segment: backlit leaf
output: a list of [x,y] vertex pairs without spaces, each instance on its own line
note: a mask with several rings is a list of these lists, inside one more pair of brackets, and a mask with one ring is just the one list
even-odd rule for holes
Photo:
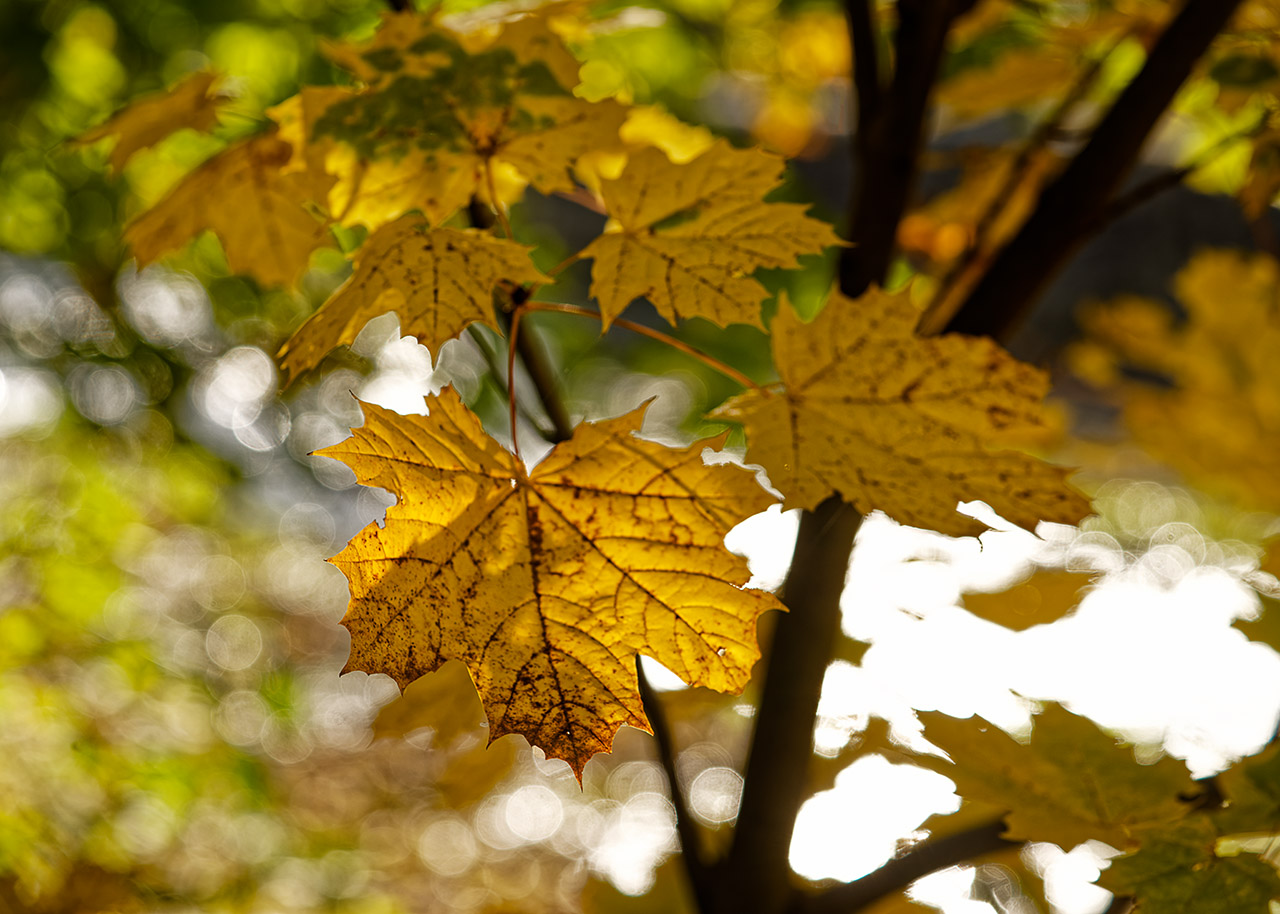
[[1166,757],[1151,765],[1138,764],[1132,750],[1098,728],[1095,724],[1056,705],[1036,716],[1030,742],[1021,742],[977,717],[961,720],[935,712],[921,714],[925,737],[946,751],[954,762],[921,755],[916,762],[954,780],[961,795],[1007,810],[1008,836],[1016,840],[1049,841],[1068,849],[1093,838],[1120,849],[1133,848],[1148,829],[1165,827],[1183,817],[1191,806],[1179,798],[1192,796],[1198,791],[1182,762]]
[[963,598],[965,608],[979,617],[1017,631],[1021,631],[1033,626],[1053,622],[1067,614],[1079,603],[1083,590],[1091,581],[1090,575],[1060,570],[1040,570],[1028,579],[997,593],[966,593]]
[[874,290],[854,302],[836,293],[813,323],[805,324],[785,302],[771,326],[774,357],[785,391],[747,391],[727,403],[712,415],[744,424],[748,437],[748,461],[763,465],[789,506],[812,508],[834,491],[864,512],[880,509],[902,523],[960,536],[981,531],[984,525],[955,512],[958,501],[982,500],[1007,519],[1031,530],[1042,520],[1073,524],[1088,512],[1088,500],[1064,481],[1069,472],[1018,452],[990,448],[1028,438],[1044,426],[1040,402],[1048,386],[1044,373],[1016,360],[989,339],[952,336],[920,338],[913,331],[919,313],[905,297]]
[[1249,854],[1221,857],[1214,852],[1219,834],[1208,816],[1200,815],[1188,820],[1177,827],[1156,833],[1149,837],[1137,853],[1113,862],[1100,881],[1103,887],[1118,894],[1135,897],[1141,914],[1269,914],[1271,899],[1280,897],[1280,879],[1274,867]]
[[590,293],[598,300],[605,325],[637,298],[646,297],[668,321],[700,316],[720,325],[747,323],[760,326],[760,304],[768,293],[750,274],[760,267],[794,267],[800,254],[818,254],[825,247],[841,243],[829,225],[806,216],[803,204],[765,203],[761,198],[779,185],[785,161],[757,149],[738,150],[721,140],[687,164],[673,164],[663,152],[649,147],[632,154],[618,179],[601,181],[601,195],[612,221],[610,230],[583,249],[582,256],[594,258]]
[[181,181],[167,196],[132,222],[125,230],[125,239],[131,246],[140,268],[181,247],[208,229],[214,231],[222,242],[231,270],[251,275],[265,285],[290,285],[306,267],[310,254],[329,240],[325,222],[306,204],[324,200],[332,179],[302,171],[282,173],[280,168],[291,159],[292,147],[272,131],[237,143],[210,159]]
[[347,226],[362,225],[372,231],[409,211],[421,210],[432,224],[438,224],[467,203],[481,180],[477,173],[477,163],[472,156],[414,149],[396,158],[364,158],[353,147],[330,136],[315,136],[315,126],[332,105],[355,98],[355,90],[341,86],[308,87],[266,112],[279,126],[279,135],[293,146],[293,157],[281,170],[332,176],[333,184],[327,195],[327,209],[335,221]]
[[183,127],[205,132],[215,125],[220,97],[210,91],[218,77],[210,71],[200,71],[190,75],[168,91],[145,96],[118,112],[102,124],[84,133],[75,142],[86,145],[111,136],[118,138],[109,156],[110,167],[118,172],[137,151],[151,146]]
[[579,775],[592,754],[609,750],[622,724],[648,729],[636,684],[635,656],[643,651],[690,683],[724,691],[741,690],[759,653],[755,633],[758,615],[780,604],[768,593],[740,589],[749,577],[745,561],[724,549],[723,537],[732,526],[771,502],[749,472],[737,467],[704,465],[701,443],[680,451],[634,437],[644,411],[576,428],[573,439],[558,446],[527,476],[518,460],[491,440],[452,388],[428,400],[430,416],[402,416],[366,403],[366,424],[349,440],[319,452],[346,461],[363,484],[389,489],[400,501],[387,512],[386,526],[369,525],[333,561],[348,577],[352,598],[343,623],[353,635],[349,668],[386,673],[403,686],[450,659],[461,659],[472,672],[490,723],[490,739],[520,732],[550,757],[565,758]]
[[503,280],[519,283],[545,280],[531,263],[526,247],[473,230],[432,228],[422,216],[411,213],[377,230],[358,251],[353,275],[283,346],[278,357],[288,380],[317,365],[330,350],[353,341],[367,321],[394,308],[400,316],[401,334],[414,336],[435,355],[443,343],[457,335],[475,320],[494,326],[492,297],[495,286]]
[[576,158],[595,146],[614,145],[627,109],[613,101],[589,102],[571,94],[577,75],[571,57],[553,32],[526,17],[509,23],[493,37],[458,34],[418,14],[388,14],[371,42],[333,46],[327,51],[335,61],[352,70],[368,84],[366,90],[331,105],[315,126],[313,137],[329,137],[352,148],[362,163],[391,162],[401,174],[419,166],[432,173],[442,168],[471,178],[466,195],[486,189],[481,178],[485,162],[510,166],[543,193],[574,189],[570,168]]

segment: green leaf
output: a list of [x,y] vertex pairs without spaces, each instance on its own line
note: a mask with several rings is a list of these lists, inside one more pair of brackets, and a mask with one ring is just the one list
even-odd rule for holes
[[1140,914],[1267,914],[1270,900],[1280,895],[1280,878],[1273,867],[1251,855],[1220,857],[1213,852],[1219,833],[1207,816],[1199,814],[1172,829],[1150,836],[1139,853],[1114,862],[1099,883],[1116,894],[1136,897]]
[[1167,757],[1150,766],[1137,763],[1131,750],[1087,720],[1056,705],[1036,717],[1031,741],[1020,741],[978,718],[959,720],[936,712],[921,714],[926,738],[945,750],[955,762],[924,756],[917,762],[952,779],[965,799],[984,801],[1007,811],[1008,838],[1050,842],[1069,848],[1092,838],[1122,849],[1135,847],[1147,829],[1169,825],[1184,816],[1190,806],[1180,798],[1192,796],[1198,789],[1182,763]]

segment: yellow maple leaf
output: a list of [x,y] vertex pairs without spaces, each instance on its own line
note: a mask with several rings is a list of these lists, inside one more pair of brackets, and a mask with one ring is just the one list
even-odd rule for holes
[[1122,388],[1125,422],[1140,445],[1201,488],[1268,511],[1280,511],[1280,480],[1275,471],[1275,455],[1280,452],[1280,387],[1274,367],[1280,355],[1280,310],[1275,306],[1280,289],[1280,269],[1270,257],[1229,251],[1206,251],[1195,256],[1176,278],[1175,293],[1187,311],[1186,322],[1175,321],[1171,312],[1161,304],[1130,296],[1086,311],[1081,320],[1094,339],[1122,362],[1166,379],[1160,386],[1127,381]]
[[529,260],[529,248],[471,229],[432,228],[422,215],[408,214],[374,232],[357,252],[354,273],[315,314],[296,330],[278,353],[287,382],[318,364],[328,352],[342,344],[351,344],[367,321],[394,308],[399,313],[402,334],[414,336],[435,355],[444,342],[456,336],[472,322],[481,321],[494,327],[492,293],[501,280],[517,283],[547,281]]
[[352,597],[343,623],[352,634],[349,668],[386,673],[403,686],[452,658],[463,661],[472,673],[489,719],[490,739],[517,732],[551,756],[567,760],[579,775],[592,754],[608,750],[622,724],[648,729],[637,688],[635,656],[644,651],[690,683],[728,692],[742,689],[757,658],[756,624],[761,612],[781,606],[771,594],[740,588],[749,576],[745,561],[722,546],[727,530],[772,501],[749,472],[737,467],[705,465],[701,450],[724,439],[677,450],[635,437],[644,408],[619,418],[581,425],[530,472],[489,436],[451,388],[428,400],[429,416],[402,416],[366,403],[366,423],[346,441],[318,452],[349,464],[362,484],[390,489],[400,501],[387,511],[386,526],[369,525],[331,560],[348,577]]
[[133,155],[140,150],[151,146],[183,127],[205,132],[215,125],[221,97],[211,91],[218,78],[217,74],[207,71],[200,71],[192,74],[167,91],[144,96],[115,114],[104,123],[86,132],[75,140],[75,144],[89,144],[110,137],[118,138],[108,160],[112,170],[119,172]]
[[471,179],[452,198],[487,193],[485,169],[506,165],[543,193],[574,190],[570,169],[577,158],[595,147],[614,145],[627,110],[614,101],[589,102],[571,94],[577,79],[577,62],[540,16],[525,16],[507,22],[496,32],[459,33],[422,14],[387,14],[375,36],[368,43],[331,45],[326,53],[367,83],[363,91],[330,107],[314,132],[350,146],[369,169],[377,163],[393,163],[398,182],[405,182],[414,168],[437,169]]
[[1027,440],[1043,427],[1040,402],[1048,386],[1044,373],[1013,358],[989,339],[950,336],[921,338],[913,330],[920,314],[905,295],[891,295],[874,289],[854,302],[836,292],[815,321],[806,325],[784,301],[771,328],[775,364],[785,386],[784,391],[749,390],[720,407],[713,415],[744,424],[748,441],[747,460],[763,465],[789,506],[812,508],[834,491],[864,513],[879,509],[901,522],[959,536],[981,531],[985,526],[955,511],[958,501],[982,500],[1011,522],[1032,530],[1040,519],[1072,524],[1088,513],[1089,501],[1064,481],[1069,472],[1018,452],[988,448]]
[[590,293],[598,300],[605,326],[637,298],[646,297],[668,321],[700,316],[722,326],[734,323],[761,325],[759,305],[768,293],[750,274],[759,267],[795,267],[799,255],[820,253],[823,248],[841,243],[829,225],[806,216],[804,204],[766,203],[761,198],[780,184],[785,161],[758,149],[738,150],[722,139],[692,161],[676,165],[659,149],[645,148],[632,154],[618,179],[601,181],[601,195],[613,223],[580,254],[594,259]]
[[279,127],[279,136],[293,146],[293,155],[281,172],[301,171],[333,177],[327,197],[327,210],[335,221],[346,226],[362,225],[372,231],[412,209],[421,210],[432,223],[439,223],[466,204],[481,182],[476,157],[437,150],[410,149],[397,158],[365,158],[349,145],[325,135],[316,136],[316,124],[333,105],[356,97],[356,90],[340,86],[305,86],[297,94],[265,112]]
[[306,267],[311,253],[328,242],[327,224],[306,203],[324,200],[332,179],[301,171],[282,173],[281,169],[292,157],[292,147],[272,131],[246,139],[220,152],[183,179],[167,196],[130,223],[124,232],[140,268],[181,247],[208,229],[214,231],[222,241],[231,270],[251,275],[265,285],[290,285]]

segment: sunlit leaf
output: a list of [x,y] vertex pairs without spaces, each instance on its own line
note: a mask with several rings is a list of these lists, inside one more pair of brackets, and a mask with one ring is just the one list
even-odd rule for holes
[[772,324],[774,357],[785,391],[747,391],[727,403],[713,415],[743,423],[748,437],[748,461],[762,464],[790,506],[812,508],[834,491],[864,512],[880,509],[902,523],[959,535],[980,531],[984,525],[955,512],[958,501],[982,500],[1007,519],[1032,530],[1040,520],[1074,523],[1088,512],[1088,501],[1064,481],[1069,472],[1018,452],[993,448],[1030,436],[1043,426],[1040,402],[1048,385],[1043,372],[1016,360],[989,339],[954,336],[919,338],[913,331],[919,313],[906,298],[873,290],[854,302],[836,293],[815,321],[805,325],[785,303]]
[[411,213],[377,230],[358,251],[353,275],[321,308],[290,337],[279,353],[282,369],[290,379],[318,364],[328,352],[342,344],[351,344],[369,319],[393,309],[399,314],[401,334],[414,336],[435,355],[443,343],[459,334],[470,322],[481,321],[497,328],[493,316],[493,291],[499,282],[530,283],[546,279],[534,267],[524,246],[477,231],[431,227],[423,217]]
[[794,267],[799,255],[820,253],[823,248],[840,243],[830,226],[806,216],[803,204],[765,203],[761,198],[779,185],[784,167],[783,160],[757,149],[737,150],[721,140],[692,161],[677,166],[656,148],[632,153],[620,178],[601,182],[601,193],[613,227],[582,251],[582,257],[593,257],[591,293],[599,302],[606,324],[635,299],[645,296],[668,321],[699,316],[721,325],[740,323],[760,325],[759,305],[768,293],[750,274],[759,267]]
[[370,525],[332,560],[348,576],[352,597],[344,623],[353,635],[349,668],[387,673],[403,686],[449,659],[461,659],[471,671],[489,718],[491,740],[513,731],[580,772],[593,754],[608,750],[623,723],[648,729],[636,684],[635,655],[646,652],[688,682],[724,691],[741,690],[758,655],[754,631],[759,614],[780,604],[768,593],[740,589],[749,576],[745,562],[724,549],[722,539],[731,527],[771,502],[749,473],[737,467],[704,465],[701,444],[680,451],[634,437],[644,412],[578,427],[572,439],[556,447],[530,474],[490,438],[451,388],[428,400],[430,416],[401,416],[366,403],[366,424],[347,441],[322,451],[351,465],[362,483],[389,489],[400,501],[388,510],[386,526]]
[[311,253],[328,242],[326,223],[309,205],[325,200],[332,179],[305,171],[282,173],[281,168],[291,159],[292,147],[272,131],[244,140],[216,155],[181,181],[167,196],[128,225],[125,234],[140,268],[181,247],[208,229],[214,231],[221,239],[231,270],[252,276],[265,285],[290,285],[304,271]]
[[363,91],[332,104],[315,124],[313,138],[331,138],[352,148],[363,163],[395,163],[403,181],[417,164],[434,173],[443,164],[473,178],[467,193],[487,191],[482,175],[485,163],[506,163],[542,192],[569,191],[575,187],[569,169],[576,158],[595,146],[616,144],[626,108],[612,101],[590,103],[571,94],[577,75],[570,56],[556,35],[528,16],[509,23],[491,39],[455,33],[423,15],[389,13],[371,42],[330,46],[328,54],[368,83]]

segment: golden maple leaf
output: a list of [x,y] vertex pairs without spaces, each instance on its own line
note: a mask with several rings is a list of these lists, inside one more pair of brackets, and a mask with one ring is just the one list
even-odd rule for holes
[[645,296],[668,321],[700,316],[722,326],[735,322],[761,326],[760,303],[769,293],[750,273],[760,267],[794,267],[800,254],[818,254],[825,247],[841,243],[829,225],[806,216],[804,204],[765,203],[761,198],[780,184],[785,161],[758,149],[737,150],[722,140],[690,162],[676,165],[662,151],[648,147],[632,154],[618,179],[601,181],[601,194],[612,222],[606,233],[590,243],[580,255],[595,258],[590,292],[598,301],[605,326],[635,299]]
[[349,668],[390,674],[402,687],[452,658],[467,664],[485,706],[491,739],[520,732],[550,757],[565,758],[579,775],[590,756],[609,748],[623,723],[648,730],[636,684],[635,656],[648,653],[687,682],[723,691],[741,690],[757,658],[756,623],[762,611],[782,607],[769,593],[740,589],[749,576],[745,561],[724,549],[723,537],[733,525],[772,502],[750,473],[738,467],[705,465],[701,454],[708,441],[678,450],[634,437],[645,408],[612,420],[583,424],[530,472],[489,436],[451,388],[428,400],[429,416],[402,416],[366,403],[366,423],[348,440],[319,452],[349,464],[362,484],[388,489],[398,497],[383,526],[369,525],[331,560],[348,577],[352,597],[343,623],[352,634]]
[[279,136],[293,145],[293,157],[281,170],[286,173],[300,171],[332,176],[332,186],[327,195],[327,210],[335,221],[345,226],[363,225],[372,231],[413,209],[421,210],[432,223],[439,223],[466,204],[483,180],[474,157],[437,150],[411,149],[396,158],[364,158],[351,146],[327,135],[316,135],[315,126],[331,106],[356,97],[355,89],[339,86],[303,86],[298,94],[267,110],[267,114],[279,127]]
[[784,302],[771,328],[775,364],[785,386],[784,392],[747,391],[720,407],[712,416],[740,422],[746,427],[749,461],[762,464],[790,506],[812,508],[834,491],[865,513],[879,509],[901,522],[953,535],[977,533],[985,526],[956,512],[957,502],[981,499],[1009,521],[1032,530],[1039,520],[1074,523],[1088,512],[1089,501],[1064,481],[1069,472],[1018,452],[988,448],[1027,439],[1043,427],[1040,402],[1048,386],[1044,373],[1011,357],[989,339],[956,336],[921,338],[913,330],[920,313],[904,295],[891,295],[874,289],[855,301],[836,293],[813,323],[805,324]]
[[[497,32],[458,33],[421,14],[388,14],[372,40],[361,44],[338,44],[326,48],[330,57],[366,82],[364,90],[332,105],[314,125],[313,138],[330,138],[353,150],[352,162],[376,176],[376,186],[403,185],[416,189],[453,184],[445,202],[465,201],[474,193],[488,196],[486,170],[509,168],[544,193],[574,190],[570,169],[578,157],[598,146],[616,144],[627,109],[614,101],[589,102],[573,95],[578,63],[540,16],[525,16],[505,23]],[[419,173],[428,177],[420,184],[414,180]],[[441,204],[438,216],[449,215]]]
[[1130,297],[1087,310],[1081,319],[1094,341],[1075,352],[1078,363],[1100,345],[1116,359],[1166,380],[1159,386],[1128,381],[1122,385],[1125,421],[1138,443],[1154,456],[1175,468],[1195,485],[1267,511],[1280,511],[1280,479],[1276,472],[1276,454],[1280,452],[1280,386],[1274,366],[1280,357],[1280,270],[1270,256],[1208,250],[1195,256],[1177,276],[1174,292],[1187,311],[1186,322],[1176,321],[1170,310],[1156,302]]
[[476,320],[497,328],[493,316],[492,294],[499,281],[538,282],[547,280],[531,263],[527,247],[471,229],[432,228],[420,214],[408,214],[374,232],[356,254],[354,273],[312,317],[299,327],[281,349],[278,357],[287,381],[318,364],[327,353],[341,344],[351,344],[369,319],[393,309],[399,313],[402,334],[414,336],[433,353]]
[[181,247],[206,230],[213,230],[221,239],[231,270],[248,274],[265,285],[290,285],[306,267],[311,253],[328,242],[326,223],[306,203],[324,201],[332,179],[306,171],[281,172],[293,154],[291,145],[278,137],[274,130],[243,140],[216,155],[183,179],[167,196],[128,225],[124,238],[131,246],[140,268]]
[[167,91],[144,96],[116,113],[104,123],[84,133],[75,140],[75,144],[88,144],[110,137],[118,138],[108,159],[111,170],[119,172],[133,155],[140,150],[151,146],[184,127],[205,132],[215,125],[221,97],[211,91],[218,75],[208,71],[199,71],[192,74]]

